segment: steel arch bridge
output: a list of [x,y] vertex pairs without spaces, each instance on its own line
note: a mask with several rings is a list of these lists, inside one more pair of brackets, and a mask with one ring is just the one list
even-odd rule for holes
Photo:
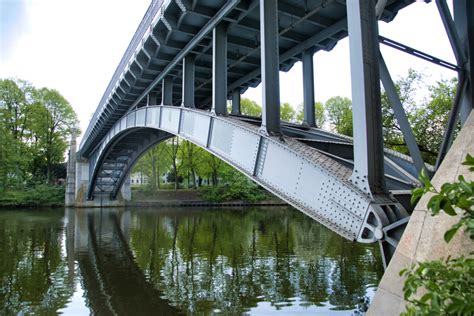
[[[325,0],[167,0],[152,2],[119,65],[86,131],[77,154],[86,168],[77,173],[73,199],[83,198],[78,192],[82,189],[87,200],[98,198],[116,199],[135,161],[153,145],[174,136],[188,140],[212,153],[295,207],[344,237],[361,242],[380,242],[385,263],[391,258],[408,219],[409,190],[420,185],[416,175],[423,169],[433,174],[450,146],[458,119],[463,123],[472,109],[472,68],[474,3],[463,0],[453,0],[454,18],[443,0],[436,2],[456,59],[455,65],[378,35],[377,20],[390,22],[398,12],[415,1],[398,0]],[[458,72],[459,83],[444,141],[435,167],[424,163],[394,85],[379,49],[380,42]],[[348,36],[350,47],[354,139],[320,129],[315,124],[314,103],[313,54],[323,50],[331,50],[339,40]],[[301,126],[280,121],[279,71],[288,71],[297,61],[302,61],[303,68],[304,122]],[[380,80],[384,86],[410,152],[410,157],[383,148]],[[249,87],[262,83],[263,106],[261,119],[240,115],[240,95]],[[226,100],[232,100],[232,112],[228,113]]]

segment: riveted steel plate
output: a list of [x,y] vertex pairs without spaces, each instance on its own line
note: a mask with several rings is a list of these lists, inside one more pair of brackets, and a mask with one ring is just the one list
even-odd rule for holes
[[222,120],[214,119],[210,148],[222,154],[226,159],[231,161],[234,164],[239,166],[252,175],[254,170],[260,137],[257,135]]
[[146,126],[149,127],[153,127],[158,128],[159,122],[159,118],[160,112],[159,108],[154,107],[151,107],[147,108],[146,122]]
[[179,108],[173,109],[175,108],[169,108],[163,107],[162,110],[161,125],[161,129],[177,134],[179,129],[180,115],[180,110]]
[[284,148],[271,142],[267,145],[267,150],[262,172],[260,176],[261,178],[279,190],[288,194],[292,197],[294,197],[298,179],[298,175],[300,171],[302,163],[301,159]]
[[135,126],[145,126],[146,113],[146,109],[140,109],[136,111],[136,122]]
[[188,111],[184,111],[183,116],[182,125],[180,130],[181,134],[198,143],[206,147],[209,131],[211,117],[194,112]]
[[250,173],[253,173],[254,168],[258,151],[260,137],[245,130],[238,128],[234,128],[233,133],[231,151],[230,158],[243,168]]
[[132,112],[127,115],[127,128],[133,127],[135,126],[135,122],[136,112]]
[[229,124],[219,120],[214,120],[211,139],[210,148],[215,151],[229,157],[231,152],[232,141],[233,129],[229,128]]

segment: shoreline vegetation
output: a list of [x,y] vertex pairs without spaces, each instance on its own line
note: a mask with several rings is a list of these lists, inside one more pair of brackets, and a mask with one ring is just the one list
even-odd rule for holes
[[64,196],[65,198],[65,186],[61,185],[49,185],[42,184],[34,186],[14,189],[8,189],[0,192],[0,208],[19,208],[26,207],[24,208],[43,207],[61,207],[65,205]]
[[[242,190],[229,190],[228,186],[224,186],[214,187],[202,187],[198,189],[163,189],[151,190],[145,186],[141,187],[136,186],[132,188],[132,200],[127,202],[125,206],[145,206],[149,207],[176,206],[182,207],[215,206],[229,207],[238,206],[286,206],[287,203],[259,188],[251,192],[241,193]],[[41,184],[35,186],[27,187],[20,189],[11,189],[0,192],[0,209],[23,208],[50,207],[64,207],[65,185],[49,185]]]

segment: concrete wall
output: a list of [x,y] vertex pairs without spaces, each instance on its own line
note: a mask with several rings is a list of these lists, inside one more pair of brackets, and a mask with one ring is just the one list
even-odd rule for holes
[[[427,203],[432,195],[426,195],[418,203],[411,217],[405,232],[383,277],[367,315],[398,315],[405,310],[406,303],[403,297],[403,290],[404,279],[398,275],[400,270],[416,262],[433,260],[449,256],[456,257],[468,254],[474,250],[474,243],[464,234],[460,231],[447,245],[443,238],[444,232],[460,219],[457,217],[453,217],[443,214],[433,217],[427,209]],[[474,111],[469,117],[432,181],[433,184],[438,190],[443,183],[456,181],[459,175],[463,175],[468,179],[473,180],[474,176],[469,171],[467,167],[460,165],[465,159],[467,153],[474,154]]]

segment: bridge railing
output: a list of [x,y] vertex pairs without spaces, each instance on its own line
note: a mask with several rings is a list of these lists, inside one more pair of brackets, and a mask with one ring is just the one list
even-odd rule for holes
[[169,0],[153,0],[146,12],[135,33],[124,54],[111,79],[88,126],[80,144],[81,149],[89,137],[99,117],[118,85],[120,80],[121,80],[141,48],[145,39],[151,32],[151,26],[155,23],[161,12],[161,8],[169,2]]

